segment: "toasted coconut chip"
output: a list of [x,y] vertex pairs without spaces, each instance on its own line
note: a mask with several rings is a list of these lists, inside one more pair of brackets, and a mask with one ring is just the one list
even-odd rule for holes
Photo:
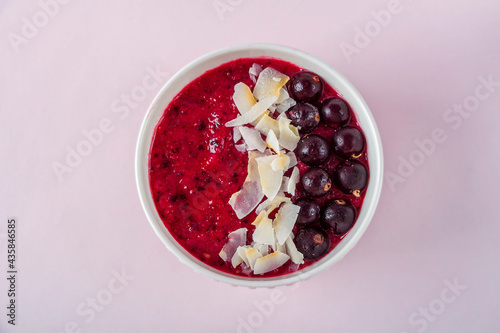
[[281,205],[281,203],[286,202],[291,202],[291,199],[285,196],[284,195],[284,194],[279,192],[275,197],[273,200],[271,200],[267,199],[257,206],[256,211],[262,213],[262,211],[266,211],[267,215],[269,214]]
[[282,185],[280,191],[281,192],[287,192],[287,191],[289,184],[290,179],[291,178],[284,176],[282,181]]
[[280,135],[280,145],[284,148],[291,151],[295,150],[300,139],[300,136],[296,127],[290,124],[291,120],[283,117],[279,119]]
[[247,113],[257,102],[254,97],[250,89],[247,85],[242,82],[235,84],[234,89],[233,100],[238,110],[241,114]]
[[257,227],[260,223],[263,218],[267,218],[267,214],[266,212],[261,210],[260,212],[256,212],[259,214],[256,218],[251,224]]
[[246,255],[246,250],[252,247],[248,245],[244,245],[246,246],[239,246],[236,251],[236,252],[244,263],[248,266],[250,267],[250,264],[248,259]]
[[[260,179],[260,183],[264,194],[269,200],[273,200],[279,190],[281,186],[283,174],[283,170],[274,171],[271,166],[261,159],[258,159],[258,168]],[[262,158],[265,159],[266,157]]]
[[233,139],[234,143],[236,143],[242,138],[241,134],[239,130],[239,127],[234,127],[233,130]]
[[289,256],[283,253],[279,252],[274,252],[256,260],[254,267],[254,274],[263,274],[278,268],[288,261],[290,258]]
[[279,122],[266,114],[261,117],[259,121],[255,126],[255,130],[256,129],[261,133],[265,135],[267,135],[271,129],[279,138]]
[[262,254],[257,250],[253,248],[250,248],[245,250],[245,253],[251,269],[254,269],[255,262],[260,258],[262,258]]
[[279,150],[280,145],[277,137],[274,131],[271,128],[268,133],[266,139],[266,141],[267,147],[271,148],[275,153],[279,155],[280,153],[280,148]]
[[259,204],[263,197],[263,192],[260,186],[260,181],[249,181],[245,182],[241,190],[233,194],[230,199],[229,203],[235,212],[238,218],[241,219],[251,213],[255,207]]
[[288,170],[289,162],[290,164],[290,159],[287,155],[283,154],[282,154],[272,161],[271,166],[275,171],[279,170],[283,170],[284,172]]
[[241,267],[242,273],[248,276],[250,276],[252,272],[252,271],[251,267],[247,265],[243,262],[240,267]]
[[273,154],[271,150],[266,150],[264,153],[264,154],[269,153],[265,156],[263,156],[256,158],[256,161],[259,163],[264,163],[270,166],[275,159],[279,157],[279,155]]
[[262,138],[261,134],[257,130],[248,127],[242,126],[243,127],[239,127],[239,130],[246,144],[247,144],[248,150],[257,150],[263,153],[267,146],[265,141]]
[[291,233],[296,221],[300,208],[300,207],[291,203],[285,203],[280,209],[277,214],[273,224],[276,233],[276,237],[280,245],[282,246]]
[[[267,211],[266,213],[267,208],[271,205],[272,200],[267,199],[265,200],[259,204],[255,210],[256,213],[260,215],[260,214],[265,213],[267,217]],[[252,224],[254,224],[253,222]]]
[[249,111],[226,123],[225,126],[228,127],[241,126],[246,124],[251,123],[257,119],[266,112],[269,107],[274,103],[277,97],[271,97],[267,98],[260,99],[258,103],[251,107]]
[[284,244],[279,244],[279,242],[276,242],[276,251],[280,251],[279,252],[287,254],[286,249],[286,245]]
[[235,147],[239,152],[244,153],[247,151],[247,145],[244,143],[239,144],[235,145]]
[[256,82],[258,75],[262,72],[263,68],[263,66],[259,64],[255,63],[250,67],[249,71],[250,77],[254,83]]
[[296,101],[290,98],[288,98],[277,106],[276,111],[281,114],[282,114],[289,109],[297,104]]
[[289,81],[289,77],[285,75],[270,67],[268,67],[260,73],[253,91],[253,94],[256,99],[259,100],[270,97],[274,97],[278,98],[280,94],[280,89]]
[[281,113],[277,116],[276,121],[277,119],[278,123],[281,118],[289,119],[286,114],[287,113]]
[[219,254],[220,257],[225,261],[231,261],[232,258],[238,247],[246,244],[247,230],[246,228],[240,228],[228,234],[228,241],[223,247]]
[[266,217],[264,217],[256,228],[252,236],[253,237],[253,241],[260,244],[272,245],[275,241],[274,231],[272,225],[272,220]]
[[284,102],[286,100],[290,98],[290,97],[287,91],[283,86],[281,89],[280,87],[279,93],[278,100],[277,98],[276,104],[280,104]]
[[233,267],[234,268],[241,264],[243,261],[243,260],[236,251],[235,252],[231,260],[231,263]]
[[296,166],[298,162],[295,153],[292,151],[285,154],[290,158],[290,160],[289,167],[287,168],[291,168]]
[[287,253],[291,258],[292,262],[296,264],[300,264],[304,263],[303,257],[304,258],[303,254],[297,250],[296,246],[291,237],[288,237],[285,242]]
[[292,195],[292,196],[295,195],[296,185],[298,182],[300,177],[300,173],[298,168],[296,166],[293,170],[286,188],[286,192]]
[[[270,112],[268,109],[267,111],[266,111],[260,116],[255,120],[250,123],[251,125],[255,127],[260,121],[263,117],[268,116],[269,116]],[[263,133],[264,135],[267,133]]]
[[263,156],[259,153],[254,151],[249,151],[248,174],[241,190],[233,194],[230,199],[229,203],[235,212],[238,218],[240,219],[246,216],[255,209],[262,199],[264,195],[261,185],[261,182],[258,165],[256,158]]
[[263,255],[261,256],[265,256],[269,254],[269,246],[265,244],[260,244],[256,243],[252,246],[256,249]]

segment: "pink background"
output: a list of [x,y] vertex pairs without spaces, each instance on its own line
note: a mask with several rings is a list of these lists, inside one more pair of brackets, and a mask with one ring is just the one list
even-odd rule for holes
[[[6,275],[7,218],[18,218],[18,275],[17,320],[15,328],[6,323],[7,281],[0,278],[0,332],[453,332],[498,332],[500,307],[499,170],[500,85],[478,88],[480,77],[500,83],[500,4],[493,0],[467,1],[393,0],[327,1],[270,0],[139,1],[73,1],[55,6],[52,0],[0,1],[0,220],[0,276]],[[138,131],[146,110],[158,90],[175,72],[195,58],[222,47],[247,42],[268,42],[292,46],[320,57],[347,76],[367,100],[379,127],[384,147],[387,179],[377,212],[366,234],[345,259],[325,272],[294,287],[253,290],[215,282],[192,271],[167,250],[149,226],[138,199],[134,175],[134,153]],[[65,163],[67,148],[74,149],[85,140],[84,131],[94,130],[107,118],[113,125],[81,161],[59,180],[53,169],[54,162]],[[141,89],[149,68],[164,72],[154,88]],[[474,111],[458,116],[446,110],[465,103]],[[436,128],[447,138],[444,142],[429,143]],[[346,57],[341,47],[357,47],[356,52]],[[427,142],[425,156],[414,141]],[[120,100],[134,92],[130,107]],[[355,38],[365,27],[371,36]],[[129,113],[115,113],[111,105],[118,106]],[[127,277],[121,282],[114,277],[123,271]],[[412,160],[416,167],[399,166]],[[477,88],[483,101],[474,97]],[[90,305],[97,298],[95,311]]]

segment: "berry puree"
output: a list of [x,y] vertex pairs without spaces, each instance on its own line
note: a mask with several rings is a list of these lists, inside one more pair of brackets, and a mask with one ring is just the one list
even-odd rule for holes
[[[298,73],[306,70],[288,62],[271,58],[242,58],[222,65],[206,72],[183,88],[167,107],[155,130],[150,150],[149,177],[151,192],[157,210],[166,227],[175,239],[195,257],[210,266],[226,273],[248,277],[239,265],[234,269],[230,262],[223,261],[218,254],[228,239],[228,234],[240,228],[248,228],[247,242],[251,243],[255,226],[251,224],[257,216],[255,211],[239,220],[228,201],[233,194],[241,189],[247,175],[248,153],[237,150],[233,139],[233,128],[224,125],[240,114],[233,101],[234,86],[241,81],[252,89],[256,85],[248,73],[253,64],[260,64],[263,68],[271,67],[291,78]],[[324,164],[313,166],[303,163],[298,155],[298,166],[301,177],[311,169],[320,168],[331,175],[331,190],[323,196],[309,196],[303,185],[304,179],[298,182],[295,194],[291,199],[295,203],[299,198],[310,197],[325,211],[324,206],[333,201],[349,201],[358,215],[364,199],[364,191],[355,194],[339,190],[338,182],[342,186],[349,186],[348,182],[342,183],[343,175],[334,175],[339,164],[352,162],[353,158],[343,158],[332,149],[331,157]],[[309,261],[306,254],[304,263],[299,265],[289,261],[282,266],[263,275],[249,275],[259,277],[270,277],[286,274],[311,265],[318,259]],[[344,140],[333,137],[339,126],[329,126],[322,122],[307,135],[318,134],[329,143]],[[347,233],[340,235],[333,229],[324,228],[325,221],[318,221],[308,227],[322,229],[331,241],[327,253],[333,249]],[[325,82],[316,106],[331,97],[342,97]],[[353,110],[350,119],[341,125],[361,130]],[[354,158],[354,164],[359,162],[368,168],[365,142],[363,152]],[[298,221],[293,230],[295,236],[303,226]],[[287,84],[289,90],[293,80]],[[337,207],[330,207],[333,212]]]

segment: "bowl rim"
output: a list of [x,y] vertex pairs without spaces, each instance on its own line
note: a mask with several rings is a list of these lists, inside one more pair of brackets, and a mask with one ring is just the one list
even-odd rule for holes
[[[137,141],[135,159],[135,177],[140,200],[145,213],[152,227],[157,235],[171,252],[182,262],[196,271],[214,279],[234,285],[250,287],[272,287],[291,284],[307,279],[327,269],[340,260],[354,247],[366,230],[372,219],[379,201],[383,182],[383,155],[381,139],[373,116],[362,96],[348,80],[329,64],[315,56],[294,48],[275,44],[257,43],[234,45],[208,53],[190,62],[181,69],[166,82],[157,94],[150,105],[142,122]],[[355,98],[356,109],[355,113],[359,120],[360,113],[365,124],[361,127],[365,133],[369,154],[369,164],[370,176],[363,205],[354,227],[330,253],[315,263],[299,271],[275,277],[241,277],[220,271],[202,262],[193,256],[186,250],[171,236],[157,212],[152,198],[149,184],[148,163],[144,163],[144,154],[149,158],[151,140],[158,121],[162,116],[166,106],[161,109],[163,97],[170,88],[187,76],[194,70],[204,64],[225,56],[245,52],[252,53],[247,57],[271,57],[295,63],[281,56],[285,55],[292,58],[296,57],[312,64],[321,69],[320,75],[334,78],[342,84],[343,96],[347,94]],[[184,84],[173,94],[174,98],[181,89],[195,78],[203,74],[208,69],[198,73]],[[153,124],[152,136],[146,135]],[[318,70],[300,66],[318,73]],[[352,106],[354,101],[346,98]],[[220,65],[232,60],[223,60]],[[338,85],[333,88],[338,91]],[[166,104],[171,103],[171,97]],[[363,220],[359,220],[363,213]],[[243,58],[239,56],[232,59]]]

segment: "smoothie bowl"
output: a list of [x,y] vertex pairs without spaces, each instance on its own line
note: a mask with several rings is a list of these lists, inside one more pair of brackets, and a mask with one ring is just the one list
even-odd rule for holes
[[381,192],[383,165],[381,141],[374,120],[365,102],[349,82],[323,61],[297,50],[277,45],[252,44],[232,47],[203,56],[183,68],[163,87],[150,106],[140,131],[136,155],[136,176],[140,198],[147,216],[157,235],[178,258],[193,269],[217,280],[248,287],[269,287],[293,283],[311,277],[338,261],[355,245],[366,229],[374,213]]

